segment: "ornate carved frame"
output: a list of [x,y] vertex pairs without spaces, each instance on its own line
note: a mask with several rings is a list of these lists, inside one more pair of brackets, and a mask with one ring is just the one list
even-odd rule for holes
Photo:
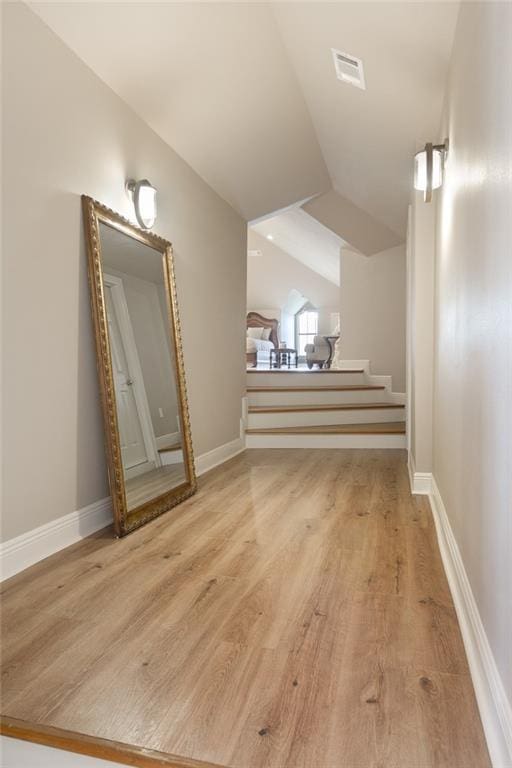
[[[90,296],[97,354],[97,364],[102,405],[104,415],[106,452],[113,507],[115,532],[117,536],[123,536],[170,509],[196,492],[197,484],[195,470],[186,386],[172,247],[171,243],[150,232],[142,230],[107,207],[84,195],[82,199],[84,223],[88,255]],[[121,457],[119,433],[110,349],[107,327],[99,226],[100,222],[119,231],[160,252],[162,257],[169,315],[170,334],[174,341],[177,388],[182,430],[183,450],[187,481],[129,512],[127,508],[124,479]]]

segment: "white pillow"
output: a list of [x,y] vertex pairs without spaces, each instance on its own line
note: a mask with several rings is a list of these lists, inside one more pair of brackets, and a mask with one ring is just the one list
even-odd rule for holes
[[258,339],[262,340],[262,334],[264,330],[262,327],[254,327],[252,328],[247,328],[247,337],[249,338]]
[[270,339],[271,329],[264,329],[266,328],[262,329],[262,337],[261,335],[262,340],[266,340],[268,341]]

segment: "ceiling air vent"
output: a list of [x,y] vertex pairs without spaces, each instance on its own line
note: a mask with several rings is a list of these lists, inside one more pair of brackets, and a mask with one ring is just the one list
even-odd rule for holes
[[362,60],[358,58],[332,48],[333,56],[337,78],[343,81],[362,89],[366,89],[364,75]]

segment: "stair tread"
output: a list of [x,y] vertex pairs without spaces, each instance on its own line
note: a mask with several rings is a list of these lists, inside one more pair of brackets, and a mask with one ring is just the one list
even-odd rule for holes
[[264,405],[250,406],[248,410],[251,413],[270,413],[305,412],[328,411],[338,411],[390,409],[403,409],[406,407],[402,404],[386,402],[374,403],[366,403],[361,403],[322,404]]
[[386,389],[384,385],[376,385],[356,384],[354,385],[328,385],[310,386],[306,385],[300,386],[274,386],[270,385],[252,386],[248,386],[246,389],[248,393],[257,392],[301,392],[314,391],[318,392],[349,391],[361,391],[382,390]]
[[309,376],[320,376],[332,374],[362,374],[365,372],[363,368],[353,369],[327,369],[313,370],[297,368],[281,368],[279,369],[247,369],[247,373],[252,375],[257,374],[284,374],[288,375],[295,374],[303,374]]
[[356,434],[405,434],[405,422],[385,422],[381,423],[373,423],[334,425],[322,425],[294,427],[264,428],[253,428],[245,430],[247,434]]
[[176,443],[174,444],[162,447],[157,449],[158,453],[181,450],[182,446],[181,447],[181,443]]

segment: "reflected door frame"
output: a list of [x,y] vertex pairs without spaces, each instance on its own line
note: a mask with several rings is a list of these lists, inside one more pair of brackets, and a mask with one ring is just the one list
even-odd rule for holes
[[[149,404],[144,384],[143,375],[127,304],[122,278],[103,272],[103,280],[105,289],[109,288],[123,346],[130,374],[136,383],[133,392],[142,431],[148,462],[153,464],[156,469],[162,465],[152,424]],[[140,472],[134,467],[134,471],[125,471],[126,477],[134,476]]]

